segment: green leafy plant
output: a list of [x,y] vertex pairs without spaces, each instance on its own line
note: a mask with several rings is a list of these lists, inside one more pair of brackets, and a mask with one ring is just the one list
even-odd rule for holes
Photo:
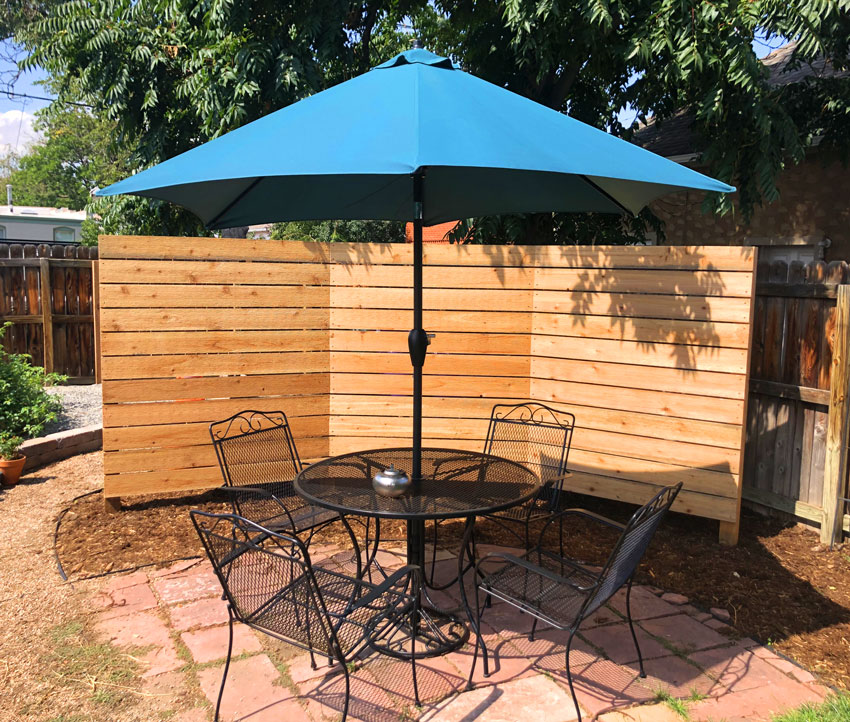
[[23,442],[21,437],[8,434],[0,434],[0,459],[7,460],[12,460],[19,457],[19,453],[20,447]]
[[[63,382],[67,378],[58,374],[46,374],[43,368],[32,365],[30,355],[10,353],[0,347],[0,434],[4,437],[16,437],[31,438],[39,436],[46,424],[54,420],[61,409],[61,402],[60,398],[47,392],[45,387]],[[0,327],[0,344],[11,323],[7,323]]]

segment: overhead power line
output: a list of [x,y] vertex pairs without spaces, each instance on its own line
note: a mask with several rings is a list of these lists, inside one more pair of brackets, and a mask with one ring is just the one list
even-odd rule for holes
[[61,100],[56,98],[52,98],[41,96],[37,96],[15,92],[8,90],[3,90],[2,93],[10,98],[15,97],[34,100],[39,100],[51,102],[57,102],[69,105],[88,108],[93,108],[93,105],[78,102]]

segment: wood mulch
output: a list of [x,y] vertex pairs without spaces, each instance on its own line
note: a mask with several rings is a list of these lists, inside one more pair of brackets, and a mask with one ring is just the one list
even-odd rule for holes
[[[736,633],[768,644],[817,673],[826,683],[850,690],[850,543],[832,551],[820,546],[816,532],[803,526],[744,512],[740,543],[734,548],[717,543],[717,523],[672,513],[656,535],[641,568],[639,581],[687,596],[696,607],[727,609]],[[189,519],[188,509],[223,510],[227,506],[214,491],[201,495],[133,499],[120,514],[104,512],[100,494],[77,500],[64,517],[57,540],[57,552],[70,579],[203,553]],[[567,527],[567,548],[570,555],[590,563],[601,564],[614,539],[606,530],[579,518]],[[588,497],[574,497],[570,506],[583,506],[624,522],[635,507]],[[479,542],[512,545],[516,543],[495,525],[480,522],[477,533]],[[440,544],[458,544],[462,531],[462,522],[442,524]],[[382,538],[402,540],[404,531],[399,522],[382,525]],[[349,543],[341,527],[331,527],[326,533],[330,540]]]

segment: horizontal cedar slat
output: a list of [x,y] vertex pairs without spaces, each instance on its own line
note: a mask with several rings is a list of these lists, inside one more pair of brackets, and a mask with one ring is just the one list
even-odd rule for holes
[[[566,485],[572,491],[639,505],[646,503],[662,486],[677,483],[678,477],[669,478],[663,477],[636,480],[625,480],[603,475],[583,472],[573,472]],[[687,490],[683,490],[678,496],[672,507],[674,511],[730,522],[735,522],[738,512],[738,503],[736,499],[720,497]]]
[[330,384],[328,373],[306,374],[294,373],[247,376],[200,377],[179,379],[123,380],[103,380],[103,404],[196,399],[245,398],[272,396],[316,395],[328,392]]
[[[429,347],[429,353],[472,353],[484,355],[527,355],[530,351],[530,334],[515,333],[511,334],[461,333],[436,333]],[[330,351],[363,352],[406,352],[408,331],[391,331],[331,330],[329,336]]]
[[308,351],[327,351],[329,347],[328,332],[313,330],[306,331],[296,330],[285,333],[270,331],[233,331],[199,332],[162,331],[146,332],[102,333],[102,355],[107,356],[168,354],[178,351],[182,353],[267,352]]
[[[478,310],[555,313],[638,318],[676,318],[688,320],[746,324],[749,319],[749,299],[703,296],[650,295],[621,293],[501,289],[440,289],[439,293],[426,289],[423,295],[424,309],[429,310]],[[194,285],[190,284],[160,285],[123,283],[102,285],[102,307],[107,308],[195,308],[203,307],[272,308],[307,307],[409,309],[413,306],[410,288],[376,287],[352,287],[253,285]]]
[[103,332],[149,331],[164,330],[174,331],[197,330],[207,331],[236,330],[240,331],[251,330],[326,329],[328,325],[329,309],[270,309],[260,308],[232,309],[228,308],[204,309],[145,309],[104,309],[101,316],[101,327]]
[[[523,356],[508,356],[488,355],[486,359],[482,359],[476,354],[450,354],[430,353],[423,370],[426,375],[477,376],[481,375],[494,376],[520,376],[528,378],[531,370],[531,359]],[[330,352],[330,369],[332,373],[410,373],[410,359],[406,353],[364,353]]]
[[[601,267],[657,268],[661,267],[748,271],[752,269],[753,248],[728,246],[711,247],[710,252],[704,248],[683,246],[505,246],[495,249],[491,246],[463,245],[438,245],[424,248],[424,262],[433,264],[535,265],[562,267],[596,268]],[[326,244],[296,241],[278,241],[255,239],[196,238],[104,236],[100,240],[99,254],[101,259],[145,258],[156,259],[180,258],[187,259],[223,259],[242,260],[246,258],[275,261],[392,264],[411,264],[412,248],[405,244]]]
[[171,378],[189,375],[220,375],[294,373],[315,373],[328,371],[330,356],[327,351],[283,352],[188,354],[175,354],[152,356],[103,356],[102,371],[104,380],[162,378]]
[[303,416],[327,415],[329,411],[329,397],[325,394],[314,396],[284,396],[247,399],[216,399],[175,402],[158,402],[131,404],[108,404],[103,407],[104,427],[122,427],[177,423],[204,422],[208,423],[228,417],[249,408],[264,411],[284,410],[288,418]]
[[594,291],[537,290],[534,293],[534,309],[539,312],[571,314],[575,316],[594,315],[634,318],[665,318],[749,324],[750,299],[718,296],[701,296],[646,294]]
[[330,288],[321,286],[289,286],[267,285],[242,286],[236,285],[196,285],[190,284],[164,285],[126,284],[106,284],[102,285],[101,302],[102,308],[254,308],[329,307]]
[[[628,456],[649,461],[667,462],[681,466],[693,465],[726,473],[731,469],[737,469],[739,458],[737,450],[724,449],[714,446],[655,439],[650,444],[645,436],[640,436],[581,428],[577,428],[574,434],[572,448],[587,451],[607,451],[616,456]],[[400,446],[410,437],[411,418],[367,416],[347,416],[331,415],[328,433],[332,436],[360,436],[373,437],[378,435],[397,438]],[[488,424],[488,418],[448,420],[444,418],[424,417],[423,422],[423,434],[432,437],[478,440],[483,450]]]
[[[751,291],[752,274],[743,272],[709,271],[655,270],[651,275],[641,269],[616,270],[608,269],[505,268],[450,266],[426,266],[423,272],[424,288],[505,288],[620,293],[647,293],[685,295],[748,297]],[[410,288],[412,284],[412,271],[410,267],[363,265],[282,264],[258,261],[242,262],[214,261],[151,261],[115,260],[101,267],[101,283],[112,284],[140,283],[185,284],[220,284],[224,283],[301,285],[368,286]]]
[[[576,413],[578,428],[592,429],[636,435],[653,439],[666,439],[715,446],[727,449],[737,449],[740,442],[740,425],[699,420],[674,418],[635,411],[625,411],[581,405],[564,398],[560,405]],[[349,415],[364,417],[411,417],[411,401],[409,397],[354,395],[337,394],[331,397],[330,410],[333,417]],[[514,403],[514,399],[490,398],[465,398],[435,397],[430,399],[424,410],[425,417],[443,418],[449,426],[457,418],[488,419],[493,403]]]
[[[103,432],[103,451],[111,451],[159,447],[195,446],[210,443],[209,422],[162,424],[143,426],[105,428]],[[288,417],[293,434],[297,437],[299,447],[302,438],[328,435],[328,417],[324,415],[308,417]],[[286,404],[282,402],[280,410],[284,410]]]
[[631,388],[692,394],[725,398],[743,399],[745,394],[741,375],[736,374],[623,364],[598,362],[591,364],[581,360],[535,357],[531,364],[531,376],[535,379],[546,379],[597,384],[615,387],[621,386],[626,377]]
[[[475,378],[443,376],[423,376],[423,395],[428,396],[465,396],[471,392],[478,396],[507,397],[519,399],[528,398],[529,378],[479,376]],[[365,393],[370,394],[382,393],[411,395],[412,390],[412,379],[410,374],[389,374],[339,373],[331,377],[331,394]]]
[[576,359],[595,362],[616,360],[630,364],[682,369],[684,379],[688,371],[695,370],[742,374],[746,373],[747,349],[717,348],[658,343],[645,343],[626,340],[590,339],[534,334],[532,338],[531,349],[532,356]]
[[574,383],[565,381],[532,379],[530,397],[539,401],[587,406],[598,406],[603,403],[608,408],[624,411],[634,411],[681,418],[714,421],[727,424],[740,424],[743,411],[743,400],[721,399],[682,393],[672,393],[623,387],[614,388],[583,383]]
[[287,264],[252,261],[235,262],[225,261],[188,261],[112,260],[101,265],[101,284],[108,284],[212,284],[219,285],[224,283],[294,285],[325,285],[329,282],[330,267],[319,264]]

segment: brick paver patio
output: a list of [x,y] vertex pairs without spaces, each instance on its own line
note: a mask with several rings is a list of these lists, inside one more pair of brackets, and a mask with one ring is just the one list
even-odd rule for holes
[[[641,721],[666,722],[683,719],[662,699],[666,695],[687,700],[689,719],[696,721],[770,720],[771,715],[807,702],[821,701],[830,691],[805,670],[751,640],[734,638],[723,620],[691,606],[685,598],[647,587],[634,587],[632,605],[648,677],[640,680],[634,648],[624,617],[624,596],[622,592],[582,627],[571,658],[576,689],[585,718],[614,722]],[[417,666],[423,709],[414,708],[409,665],[374,655],[359,663],[353,677],[349,719],[383,722],[418,718],[443,722],[540,720],[563,722],[576,719],[564,671],[564,632],[539,629],[533,642],[529,641],[530,619],[499,602],[485,613],[484,633],[491,653],[491,677],[484,678],[478,661],[474,691],[463,692],[472,657],[472,646],[440,658],[424,660]],[[204,704],[174,716],[176,722],[211,721],[227,647],[226,606],[220,598],[220,587],[207,561],[187,561],[160,570],[116,576],[95,596],[97,629],[110,643],[136,649],[146,687],[154,693],[207,700]],[[310,668],[308,655],[238,624],[234,636],[234,655],[222,705],[222,719],[252,722],[339,719],[345,689],[338,669],[321,665],[317,671]],[[311,549],[317,557],[345,556],[339,548]],[[454,561],[439,562],[451,570]],[[389,551],[383,558],[392,563]]]

